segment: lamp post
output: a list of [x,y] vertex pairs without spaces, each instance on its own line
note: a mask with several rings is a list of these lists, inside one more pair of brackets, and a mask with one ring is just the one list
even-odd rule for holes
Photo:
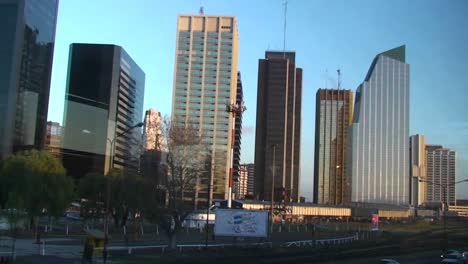
[[274,199],[274,185],[276,166],[276,148],[277,144],[273,144],[272,146],[273,150],[273,158],[272,175],[271,194],[271,233],[273,233],[274,215],[273,217]]
[[443,214],[443,247],[442,249],[444,253],[447,248],[447,238],[446,225],[446,221],[447,213],[446,213],[448,205],[446,199],[447,194],[447,190],[450,185],[455,185],[459,183],[466,182],[468,182],[468,179],[463,180],[455,182],[452,184],[444,184],[436,183],[432,181],[421,179],[419,179],[419,182],[424,182],[436,185],[441,187],[442,191],[442,202],[443,210],[442,208]]
[[[107,174],[106,189],[106,208],[105,212],[104,235],[104,256],[107,256],[108,237],[109,213],[110,193],[111,189],[110,184],[110,174],[113,167],[114,146],[115,144],[116,139],[126,134],[132,130],[139,127],[142,127],[145,123],[141,122],[130,127],[124,131],[120,133],[116,134],[112,140],[108,139],[107,139],[110,143],[110,148],[109,163],[109,169]],[[106,263],[107,259],[107,258],[108,257],[104,258],[104,263]]]

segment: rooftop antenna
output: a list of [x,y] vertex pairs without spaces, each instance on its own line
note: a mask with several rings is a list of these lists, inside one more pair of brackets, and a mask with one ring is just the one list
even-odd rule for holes
[[286,39],[286,33],[287,17],[287,8],[288,0],[284,0],[283,4],[284,8],[284,20],[283,37],[283,56],[285,59],[286,55],[285,53]]
[[204,8],[202,4],[202,1],[200,0],[200,4],[199,15],[204,15]]

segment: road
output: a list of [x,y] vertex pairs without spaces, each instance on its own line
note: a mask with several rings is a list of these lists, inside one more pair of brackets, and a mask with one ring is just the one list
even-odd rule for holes
[[397,261],[401,264],[438,264],[441,262],[440,255],[438,251],[428,251],[424,252],[418,252],[418,253],[394,256],[390,253],[386,255],[379,257],[373,257],[367,258],[365,257],[361,259],[342,260],[323,262],[319,262],[322,264],[349,264],[353,263],[366,264],[371,264],[379,263],[379,260],[384,258],[388,259],[392,259]]

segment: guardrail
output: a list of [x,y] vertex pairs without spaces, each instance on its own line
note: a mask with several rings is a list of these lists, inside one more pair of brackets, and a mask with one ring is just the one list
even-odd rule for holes
[[184,245],[179,245],[175,246],[179,249],[179,252],[182,252],[182,249],[185,248],[194,248],[201,249],[207,247],[214,248],[219,247],[223,248],[227,245],[223,244],[182,244]]
[[[127,250],[128,254],[132,254],[132,251],[136,249],[146,249],[157,248],[161,248],[161,253],[163,254],[168,246],[166,245],[150,245],[146,246],[113,246],[107,247],[107,250],[110,251],[122,251]],[[97,247],[96,250],[102,250],[105,248],[103,247]]]
[[332,245],[350,243],[358,239],[357,235],[354,236],[342,238],[325,239],[315,240],[307,240],[293,241],[285,242],[284,245],[286,247],[291,247],[296,246],[294,247],[309,246],[328,245]]

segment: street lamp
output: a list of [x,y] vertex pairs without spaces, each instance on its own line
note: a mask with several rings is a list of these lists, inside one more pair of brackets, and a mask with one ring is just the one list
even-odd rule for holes
[[442,195],[443,217],[443,249],[444,253],[447,247],[447,236],[446,227],[447,207],[448,207],[446,199],[448,186],[451,185],[455,185],[459,183],[466,182],[468,182],[468,179],[463,180],[455,182],[452,184],[446,184],[436,183],[432,181],[421,179],[419,179],[419,182],[424,182],[436,185],[441,187],[442,191]]
[[[104,255],[107,256],[108,236],[109,213],[110,193],[111,190],[110,185],[110,174],[113,167],[114,146],[115,144],[116,139],[126,134],[132,130],[139,127],[141,127],[144,125],[143,121],[132,126],[120,133],[116,134],[112,140],[108,139],[106,139],[110,142],[110,146],[109,165],[109,169],[107,174],[106,191],[106,207],[105,216],[104,231],[105,235],[104,242]],[[106,263],[107,258],[104,258],[104,263]]]

